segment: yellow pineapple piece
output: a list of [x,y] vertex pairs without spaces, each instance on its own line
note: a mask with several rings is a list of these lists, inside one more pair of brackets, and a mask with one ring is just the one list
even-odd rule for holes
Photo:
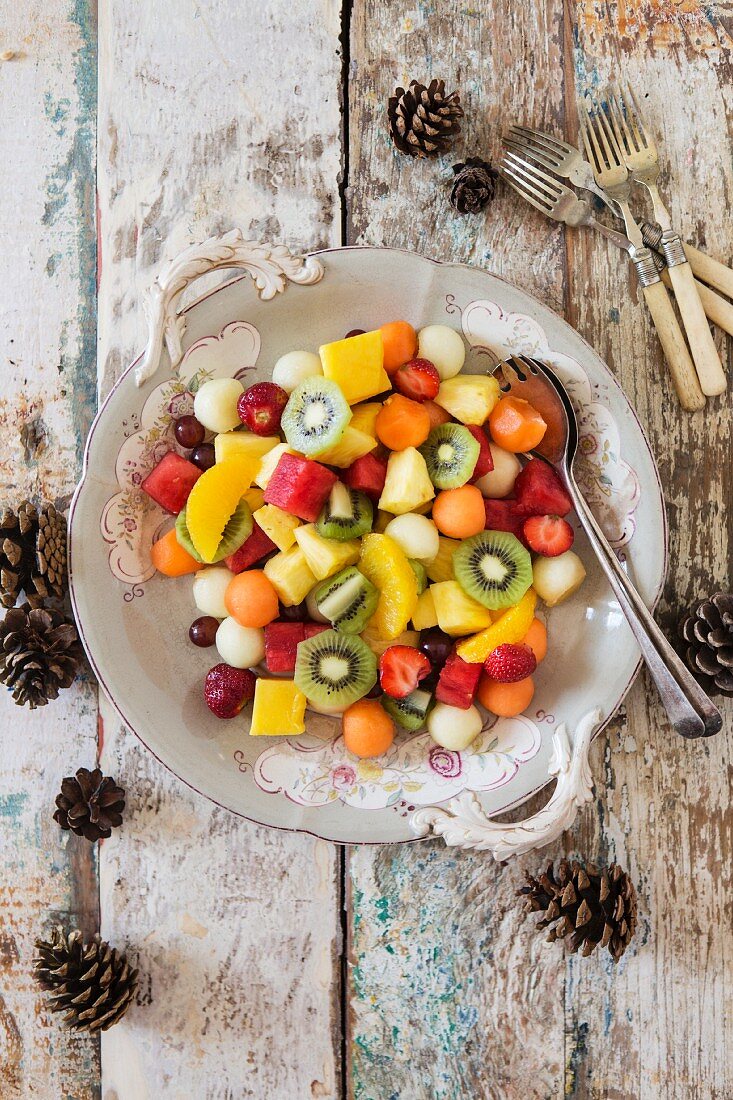
[[292,680],[257,678],[255,685],[255,690],[250,728],[249,732],[251,736],[293,736],[304,733],[305,721],[306,698]]
[[356,405],[352,410],[352,418],[350,426],[371,436],[376,439],[376,419],[378,414],[382,407],[382,404],[378,402],[366,402]]
[[390,453],[384,487],[379,502],[379,509],[398,515],[413,511],[432,500],[435,494],[434,487],[430,479],[424,457],[415,447],[409,447],[404,450]]
[[262,489],[265,490],[280,459],[285,454],[293,454],[297,453],[285,443],[281,443],[270,450],[260,459],[254,479],[255,483]]
[[370,621],[370,623],[361,634],[362,639],[374,653],[379,658],[386,649],[394,645],[403,645],[418,649],[420,636],[418,630],[407,630],[394,639],[386,639],[379,636],[372,626]]
[[534,589],[530,587],[517,604],[503,612],[488,628],[458,644],[457,654],[469,663],[478,663],[484,661],[497,646],[508,643],[515,644],[522,642],[528,631],[534,618],[537,599]]
[[432,595],[439,628],[451,636],[462,636],[491,626],[491,616],[488,610],[465,593],[456,581],[451,580],[432,584],[429,590]]
[[454,552],[460,544],[460,540],[439,536],[439,553],[433,561],[424,563],[429,580],[436,582],[443,582],[455,579],[452,557]]
[[480,425],[484,423],[497,403],[501,395],[498,381],[494,376],[480,375],[467,375],[461,374],[442,382],[434,401],[448,412],[457,420],[466,425]]
[[391,388],[390,380],[383,367],[383,343],[381,331],[375,330],[361,335],[347,338],[321,346],[319,350],[324,376],[337,382],[350,406]]
[[295,528],[299,527],[301,521],[295,516],[272,504],[266,504],[253,513],[253,518],[262,529],[281,551],[289,549],[295,542]]
[[311,589],[317,584],[317,579],[312,572],[300,547],[295,545],[277,554],[266,562],[263,568],[274,588],[281,602],[286,606],[293,606],[301,603]]
[[203,561],[209,563],[213,561],[221,542],[224,530],[244,494],[250,486],[258,461],[250,457],[237,455],[213,466],[201,474],[190,493],[186,504],[186,525],[195,548]]
[[438,620],[433,595],[429,586],[418,598],[417,605],[413,613],[412,620],[413,627],[418,631],[428,629],[438,625]]
[[344,468],[348,467],[359,458],[376,448],[377,444],[376,438],[366,433],[348,425],[340,439],[334,446],[322,452],[317,453],[314,457],[321,463]]
[[318,581],[333,575],[346,566],[356,564],[359,559],[361,546],[359,539],[347,540],[324,539],[317,531],[313,523],[297,527],[294,531],[294,536],[305,558],[309,568]]
[[369,625],[378,637],[393,640],[405,630],[414,612],[418,597],[418,580],[406,556],[394,540],[385,534],[371,533],[364,536],[361,541],[361,557],[359,563],[360,570],[380,591],[379,603]]
[[217,463],[235,455],[243,455],[258,460],[280,443],[279,436],[265,437],[259,436],[251,432],[238,430],[218,434],[214,439],[215,459]]
[[264,502],[264,494],[263,490],[256,486],[253,486],[243,494],[243,499],[249,504],[250,508],[253,513],[260,508],[261,508]]

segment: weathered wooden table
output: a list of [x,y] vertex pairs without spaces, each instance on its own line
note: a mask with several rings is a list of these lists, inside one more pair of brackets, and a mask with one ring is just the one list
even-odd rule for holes
[[[730,1098],[733,1094],[733,936],[731,924],[731,709],[724,732],[709,742],[683,743],[671,732],[643,676],[613,725],[592,749],[598,799],[563,844],[505,866],[431,841],[411,846],[341,850],[316,839],[261,830],[211,805],[175,780],[112,716],[87,679],[44,710],[26,714],[3,697],[0,785],[0,1096],[109,1100],[352,1097],[373,1100],[587,1098]],[[146,339],[139,298],[161,262],[189,242],[231,227],[302,250],[351,242],[397,245],[486,267],[520,283],[566,317],[604,355],[635,405],[659,458],[670,518],[672,565],[660,615],[668,627],[690,599],[731,584],[730,397],[709,403],[705,415],[681,415],[664,374],[659,349],[622,258],[597,236],[560,231],[504,190],[484,216],[459,218],[447,204],[449,166],[465,154],[496,157],[503,126],[521,119],[575,136],[575,92],[621,74],[638,80],[664,148],[674,216],[689,238],[728,263],[733,257],[731,144],[731,7],[697,0],[475,0],[398,5],[385,0],[238,0],[98,0],[47,0],[43,5],[0,0],[0,71],[0,316],[3,497],[33,494],[67,504],[79,472],[83,443],[97,403]],[[628,866],[640,891],[641,933],[617,969],[603,954],[582,961],[535,935],[513,897],[523,870],[570,851]],[[130,946],[143,975],[138,1004],[100,1043],[64,1033],[42,1005],[29,976],[34,937],[57,919]],[[454,155],[438,163],[414,163],[394,153],[385,128],[385,101],[395,84],[433,75],[462,90],[467,119]],[[94,761],[98,748],[103,765],[129,792],[125,827],[97,849],[60,831],[51,817],[60,777]]]

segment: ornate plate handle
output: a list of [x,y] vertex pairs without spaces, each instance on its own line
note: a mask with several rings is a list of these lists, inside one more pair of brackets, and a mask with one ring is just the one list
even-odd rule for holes
[[557,777],[556,787],[547,805],[533,816],[515,824],[494,822],[486,815],[476,794],[467,790],[449,801],[445,807],[426,807],[416,811],[411,820],[411,827],[418,836],[426,836],[430,831],[443,837],[448,845],[480,850],[489,850],[498,861],[542,847],[557,839],[574,822],[579,808],[593,799],[593,787],[588,757],[593,734],[601,721],[601,711],[595,708],[580,720],[571,749],[565,725],[559,726],[553,735],[553,752],[548,769],[549,775]]
[[156,279],[145,302],[149,326],[148,344],[135,373],[136,382],[139,387],[155,374],[158,369],[165,340],[174,370],[183,358],[182,342],[186,327],[185,314],[177,312],[181,296],[191,282],[210,271],[238,267],[251,275],[262,299],[268,300],[285,291],[288,281],[303,285],[313,285],[323,278],[324,270],[320,261],[312,256],[295,256],[285,246],[264,244],[244,239],[240,229],[234,229],[222,235],[211,237],[202,243],[191,245],[166,265]]

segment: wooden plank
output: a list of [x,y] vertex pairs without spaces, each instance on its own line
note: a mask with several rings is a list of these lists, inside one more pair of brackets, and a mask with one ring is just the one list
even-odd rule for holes
[[[117,1100],[143,1100],[147,1097],[336,1096],[339,1089],[339,856],[336,848],[309,838],[259,829],[213,806],[175,780],[105,709],[104,763],[128,789],[129,810],[124,831],[103,849],[101,865],[103,928],[112,939],[134,946],[144,978],[138,1005],[103,1040],[104,1095]],[[140,296],[162,262],[188,243],[238,224],[250,235],[302,249],[339,243],[339,10],[332,1],[232,5],[223,0],[147,5],[106,0],[100,6],[100,189],[102,268],[100,291],[100,381],[105,392],[146,340]]]
[[[0,51],[15,55],[0,64],[0,287],[0,357],[2,365],[0,480],[3,504],[16,503],[25,496],[50,500],[63,509],[67,504],[81,465],[80,446],[90,422],[94,401],[95,288],[94,167],[96,89],[96,50],[93,12],[85,0],[72,4],[51,0],[40,9],[9,3],[0,5]],[[95,1040],[70,1036],[46,1008],[31,976],[35,937],[59,922],[93,932],[98,920],[94,849],[85,840],[63,833],[51,818],[61,779],[81,765],[93,766],[96,747],[96,691],[91,682],[80,682],[47,707],[33,712],[15,706],[6,691],[0,692],[0,728],[3,732],[3,766],[0,772],[0,1095],[6,1100],[30,1096],[67,1096],[82,1100],[98,1096],[99,1052]]]

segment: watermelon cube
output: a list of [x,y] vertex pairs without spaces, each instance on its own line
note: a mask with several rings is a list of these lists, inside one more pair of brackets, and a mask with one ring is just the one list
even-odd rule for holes
[[524,521],[527,515],[522,509],[518,501],[511,499],[498,499],[484,498],[485,514],[485,529],[493,531],[503,531],[515,535],[522,543],[526,545],[524,537]]
[[468,663],[454,652],[451,653],[441,671],[435,693],[437,701],[462,709],[466,710],[472,705],[483,667],[482,663]]
[[305,627],[303,623],[281,622],[272,622],[265,627],[265,659],[268,670],[273,673],[291,673],[295,672],[295,666],[298,644],[305,640]]
[[266,503],[273,504],[307,522],[315,522],[332,488],[338,479],[337,475],[319,463],[293,454],[282,454],[265,490],[264,499]]
[[330,624],[325,624],[308,621],[304,623],[305,637],[306,640],[327,630],[332,629]]
[[160,461],[142,482],[141,487],[153,500],[170,513],[176,515],[183,509],[193,486],[201,475],[203,470],[171,450]]
[[492,471],[494,467],[493,458],[489,445],[489,441],[485,431],[481,426],[471,425],[467,425],[468,431],[472,434],[479,444],[479,456],[470,479],[471,482],[475,481],[482,477],[487,473]]
[[532,458],[517,475],[514,490],[520,510],[525,516],[548,515],[565,516],[572,510],[572,502],[562,480],[553,467],[542,459]]
[[346,471],[344,475],[344,481],[352,489],[364,492],[374,500],[378,500],[384,488],[387,470],[387,460],[376,456],[372,453],[368,453],[355,461]]
[[251,533],[239,549],[224,559],[225,563],[232,572],[237,574],[242,572],[261,560],[266,555],[278,549],[276,545],[254,520]]

